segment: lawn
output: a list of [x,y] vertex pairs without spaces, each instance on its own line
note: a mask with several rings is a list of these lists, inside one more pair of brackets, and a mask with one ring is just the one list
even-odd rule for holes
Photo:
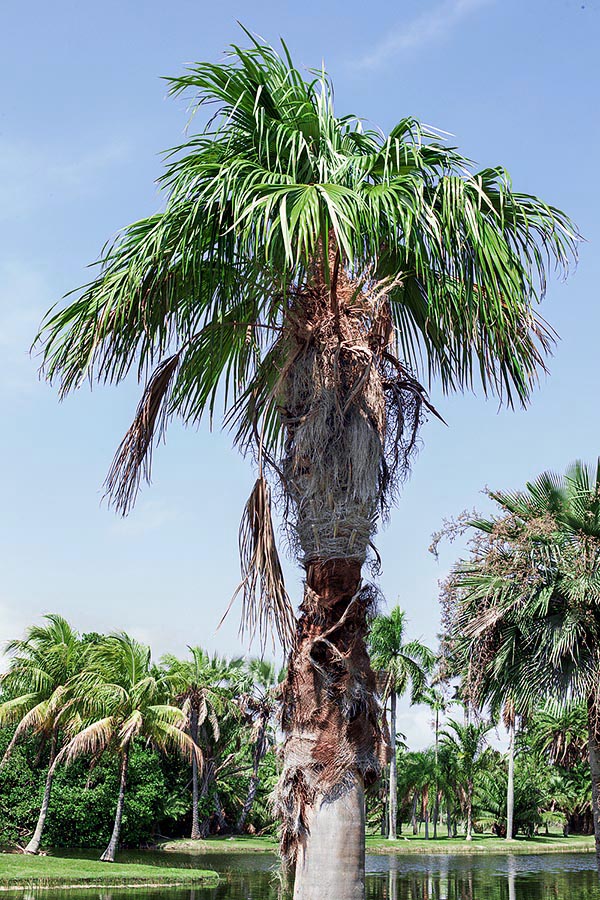
[[560,833],[541,835],[528,838],[520,836],[510,842],[489,834],[474,834],[472,842],[467,842],[462,835],[456,838],[440,837],[428,840],[419,835],[403,834],[395,842],[379,836],[368,836],[366,842],[367,851],[378,853],[446,853],[450,854],[495,853],[593,852],[594,848],[594,837],[577,835],[565,837]]
[[194,884],[216,884],[218,877],[216,873],[207,870],[166,867],[131,863],[105,863],[87,859],[0,853],[0,890],[22,887],[133,886],[172,886]]
[[[594,848],[594,836],[577,836],[563,837],[562,832],[538,836],[528,839],[520,836],[511,843],[490,834],[475,835],[472,842],[465,841],[464,837],[451,838],[439,837],[435,840],[425,840],[422,836],[402,835],[394,842],[378,836],[367,836],[366,843],[367,852],[376,853],[435,853],[462,854],[485,852],[496,853],[585,852],[592,852]],[[168,841],[158,846],[159,850],[195,853],[218,852],[245,852],[276,851],[278,844],[274,837],[237,836],[232,838],[222,837],[212,837],[202,841],[180,840]]]

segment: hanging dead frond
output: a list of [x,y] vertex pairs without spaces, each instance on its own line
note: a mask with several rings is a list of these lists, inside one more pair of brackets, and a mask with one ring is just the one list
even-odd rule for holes
[[106,494],[110,499],[111,504],[123,515],[127,514],[134,504],[139,488],[140,479],[143,475],[146,482],[150,481],[153,442],[163,436],[168,410],[167,402],[181,355],[177,353],[161,363],[153,374],[145,389],[134,419],[118,449],[105,482]]
[[227,612],[238,594],[242,594],[241,634],[249,633],[251,642],[258,631],[263,649],[268,632],[276,633],[284,649],[290,649],[294,640],[296,621],[291,602],[285,588],[283,573],[277,549],[272,519],[270,489],[264,476],[260,475],[255,484],[245,508],[239,531],[239,543],[242,580],[233,597]]

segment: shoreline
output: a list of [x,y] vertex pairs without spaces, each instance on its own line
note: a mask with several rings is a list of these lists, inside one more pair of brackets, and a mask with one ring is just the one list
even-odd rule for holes
[[[378,855],[477,855],[488,854],[499,855],[593,853],[595,848],[593,836],[574,835],[566,838],[561,835],[537,836],[533,838],[519,837],[509,842],[491,835],[479,836],[468,842],[463,838],[440,838],[427,840],[417,837],[401,837],[392,843],[382,837],[370,835],[366,840],[366,852]],[[233,837],[213,837],[199,841],[184,839],[162,842],[156,846],[155,852],[188,854],[192,856],[214,853],[257,853],[266,852],[277,853],[278,841],[271,837],[237,836]]]
[[108,863],[82,858],[43,856],[28,856],[12,853],[0,853],[0,893],[20,889],[42,889],[73,890],[110,888],[121,889],[202,886],[216,886],[220,880],[217,873],[208,869],[190,869],[135,863]]

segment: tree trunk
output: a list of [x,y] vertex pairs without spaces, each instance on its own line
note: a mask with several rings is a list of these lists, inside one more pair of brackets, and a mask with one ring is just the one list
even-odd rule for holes
[[434,833],[433,835],[434,839],[437,839],[437,830],[439,815],[440,802],[439,779],[439,710],[436,705],[435,714],[435,753],[434,757],[435,773],[435,796],[433,816]]
[[[195,753],[192,757],[192,824],[190,836],[190,840],[199,840],[201,836],[199,824],[199,815],[198,804],[199,800],[198,779],[198,761]],[[190,731],[190,735],[193,741],[197,744],[198,738],[198,709],[194,706],[191,713]]]
[[598,714],[598,709],[591,698],[588,702],[589,753],[592,793],[592,806],[594,826],[596,859],[597,869],[600,877],[600,732]]
[[307,566],[306,591],[283,695],[284,765],[277,792],[276,808],[282,820],[281,852],[285,863],[296,867],[295,900],[320,900],[324,897],[335,897],[339,900],[364,900],[364,845],[365,835],[364,786],[378,779],[382,764],[389,759],[381,733],[379,708],[375,696],[375,677],[370,665],[364,639],[373,596],[368,588],[361,588],[359,561],[334,560]]
[[412,831],[413,835],[417,835],[418,831],[417,824],[417,818],[416,814],[418,799],[418,793],[419,792],[415,791],[413,797],[413,802],[412,806],[411,817]]
[[44,827],[47,816],[53,780],[54,776],[53,765],[56,756],[58,733],[57,725],[53,728],[50,752],[49,763],[43,798],[35,830],[31,839],[25,848],[24,852],[28,854],[38,854]]
[[263,714],[261,724],[254,748],[253,759],[253,770],[251,775],[246,799],[243,806],[236,824],[236,831],[240,833],[243,832],[246,819],[252,807],[260,781],[259,776],[259,771],[260,763],[265,754],[266,746],[266,732],[268,725],[269,717]]
[[110,841],[106,849],[100,858],[100,861],[109,862],[114,862],[118,848],[121,829],[125,795],[129,752],[128,746],[122,750],[120,773],[120,787],[113,829]]
[[389,799],[389,822],[388,839],[393,840],[397,840],[397,765],[396,746],[397,742],[396,733],[396,694],[393,688],[390,697],[390,747],[391,751],[390,770]]
[[467,815],[466,838],[467,841],[472,841],[472,837],[473,819],[472,815],[473,799],[473,782],[469,780],[467,787]]
[[513,715],[510,722],[509,733],[508,770],[507,797],[507,824],[506,841],[513,841],[514,819],[514,773],[515,751],[515,720]]
[[358,782],[336,799],[324,800],[311,808],[307,818],[309,832],[299,851],[296,866],[294,900],[322,900],[328,898],[343,900],[365,900],[365,841],[364,795],[362,783]]

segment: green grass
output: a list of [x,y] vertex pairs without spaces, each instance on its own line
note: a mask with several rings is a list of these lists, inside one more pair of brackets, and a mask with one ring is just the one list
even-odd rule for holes
[[156,849],[170,852],[195,853],[218,852],[256,852],[265,851],[276,852],[278,847],[278,838],[271,836],[265,836],[259,837],[242,835],[234,837],[210,837],[205,840],[197,840],[183,839],[166,841],[158,845]]
[[594,848],[594,837],[575,835],[565,837],[560,833],[535,836],[531,838],[519,837],[510,842],[489,834],[474,834],[472,842],[467,842],[463,836],[455,838],[441,837],[435,839],[425,840],[422,835],[413,836],[412,834],[401,835],[395,842],[379,836],[367,836],[366,851],[378,853],[425,853],[430,854],[439,853],[458,854],[481,853],[498,853],[591,852]]
[[96,860],[43,856],[30,856],[0,853],[0,891],[18,887],[65,887],[120,886],[124,887],[158,885],[216,884],[218,877],[216,873],[205,870],[167,867],[129,863],[103,863]]
[[[527,839],[520,836],[511,843],[490,834],[475,834],[472,842],[465,841],[464,837],[451,838],[443,837],[426,841],[422,836],[415,836],[411,834],[402,835],[397,841],[390,841],[379,836],[368,836],[366,842],[366,851],[374,853],[435,853],[464,854],[484,852],[496,853],[591,852],[594,848],[594,836],[571,836],[566,838],[560,833],[552,833],[548,836],[542,835]],[[276,851],[278,845],[275,837],[265,837],[240,836],[232,838],[212,837],[202,841],[180,840],[168,841],[159,845],[158,850],[187,853],[227,852],[245,852]]]

